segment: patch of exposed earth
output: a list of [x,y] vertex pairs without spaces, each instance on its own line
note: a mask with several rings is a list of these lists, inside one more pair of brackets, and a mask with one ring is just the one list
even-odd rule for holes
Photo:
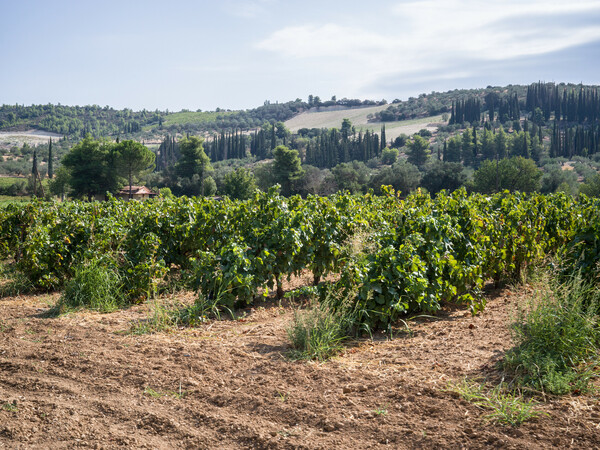
[[449,383],[466,378],[498,378],[495,364],[511,344],[507,325],[513,305],[529,294],[526,287],[518,291],[495,292],[481,316],[473,317],[463,308],[445,308],[436,319],[421,318],[409,321],[410,333],[401,327],[395,329],[391,341],[385,334],[352,343],[345,353],[325,363],[293,361],[285,357],[290,348],[285,331],[297,306],[270,302],[246,311],[236,320],[213,321],[197,328],[137,336],[127,333],[132,323],[148,317],[149,304],[109,314],[81,312],[55,318],[45,318],[43,313],[57,298],[57,294],[0,299],[0,448],[320,448],[550,448],[599,448],[600,407],[595,397],[581,396],[549,400],[540,407],[548,414],[514,428],[491,423],[484,412],[447,390]]

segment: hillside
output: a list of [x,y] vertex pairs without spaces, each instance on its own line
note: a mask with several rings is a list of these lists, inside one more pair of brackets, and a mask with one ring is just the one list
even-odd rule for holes
[[[395,99],[389,104],[384,101],[350,99],[330,100],[316,103],[312,100],[306,101],[298,99],[292,101],[272,103],[268,101],[256,108],[241,110],[187,111],[136,111],[126,108],[121,110],[96,105],[78,106],[52,105],[0,105],[0,131],[13,131],[42,130],[59,134],[78,140],[89,133],[96,137],[130,137],[138,139],[149,139],[157,135],[172,134],[219,132],[237,129],[246,130],[257,128],[267,123],[290,121],[288,126],[294,131],[302,127],[319,128],[339,127],[344,116],[343,111],[348,110],[354,111],[349,118],[354,124],[367,125],[367,115],[372,114],[371,120],[378,122],[393,122],[439,115],[450,110],[452,102],[475,96],[482,98],[489,92],[506,93],[513,92],[523,99],[528,86],[489,87],[484,89],[454,90],[442,93],[434,92],[403,100]],[[304,117],[305,112],[311,119]],[[395,128],[393,124],[388,128]]]
[[389,104],[371,107],[348,108],[329,110],[330,109],[321,110],[317,108],[313,108],[300,114],[285,122],[286,127],[293,133],[305,128],[340,128],[343,119],[349,119],[355,127],[357,131],[368,131],[379,133],[383,124],[386,128],[386,135],[388,139],[394,139],[402,134],[412,135],[423,129],[427,129],[432,132],[437,130],[438,124],[443,122],[442,115],[406,120],[402,120],[386,122],[374,122],[370,121],[374,115],[388,109],[390,105]]
[[388,108],[389,104],[376,106],[364,107],[335,109],[325,108],[313,108],[297,115],[285,122],[286,127],[290,129],[290,131],[295,132],[302,128],[331,128],[335,127],[339,128],[344,118],[349,118],[354,125],[367,125],[369,116]]

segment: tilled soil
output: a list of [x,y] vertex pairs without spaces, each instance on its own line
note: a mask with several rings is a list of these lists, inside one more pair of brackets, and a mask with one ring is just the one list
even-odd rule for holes
[[394,330],[392,339],[384,335],[352,343],[345,353],[325,363],[293,361],[285,356],[290,349],[285,330],[293,315],[294,306],[270,302],[243,313],[241,319],[214,321],[193,329],[142,335],[128,333],[132,322],[148,317],[148,304],[109,314],[81,312],[50,319],[43,315],[58,296],[35,296],[0,299],[0,448],[308,448],[541,448],[600,448],[600,405],[592,395],[549,399],[540,406],[547,414],[515,428],[490,422],[485,411],[455,395],[447,386],[465,379],[499,380],[502,375],[495,364],[511,344],[507,325],[514,304],[529,294],[525,289],[495,292],[482,315],[473,318],[464,308],[446,308],[435,319],[417,318]]

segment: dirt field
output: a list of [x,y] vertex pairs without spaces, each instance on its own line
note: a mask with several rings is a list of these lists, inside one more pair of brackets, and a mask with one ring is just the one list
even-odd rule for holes
[[285,355],[289,349],[285,329],[295,306],[271,302],[242,313],[238,320],[215,321],[194,329],[139,336],[128,334],[132,322],[148,316],[148,304],[109,314],[83,312],[55,318],[45,318],[43,314],[58,296],[47,295],[0,299],[0,447],[5,448],[349,448],[600,448],[600,407],[596,398],[590,396],[554,398],[541,406],[549,414],[515,428],[489,423],[483,411],[446,390],[449,382],[466,377],[496,379],[500,376],[494,365],[510,345],[507,323],[513,303],[529,293],[525,288],[516,293],[506,290],[492,296],[483,315],[473,318],[462,308],[445,309],[436,320],[424,319],[410,321],[411,334],[395,329],[393,341],[382,335],[352,344],[344,354],[326,363],[291,362]]
[[[340,128],[344,118],[350,119],[356,130],[367,131],[365,130],[373,131],[379,134],[381,129],[382,123],[369,123],[367,116],[383,110],[389,108],[390,105],[379,106],[345,109],[336,109],[319,111],[315,109],[302,113],[285,122],[285,124],[292,132],[296,132],[302,128]],[[438,124],[443,121],[441,115],[438,116],[412,120],[389,122],[385,122],[386,130],[386,138],[391,141],[402,134],[412,135],[423,129],[427,129],[432,132],[437,132]]]

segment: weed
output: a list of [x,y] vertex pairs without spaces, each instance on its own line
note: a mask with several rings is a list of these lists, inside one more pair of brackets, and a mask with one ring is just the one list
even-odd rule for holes
[[0,320],[0,332],[4,333],[5,332],[10,330],[12,328],[4,322],[5,321]]
[[17,412],[18,410],[18,408],[15,400],[13,403],[9,403],[7,402],[2,405],[2,409],[6,411],[13,412]]
[[486,390],[485,385],[473,382],[466,379],[461,382],[451,386],[450,390],[457,393],[466,400],[485,410],[491,410],[491,413],[485,416],[488,420],[499,423],[503,425],[518,426],[528,420],[544,414],[543,412],[536,409],[537,403],[532,399],[525,399],[521,394],[509,391],[506,386],[502,384],[490,390]]
[[0,282],[0,298],[9,297],[15,297],[30,294],[36,290],[30,280],[23,273],[16,269],[16,265],[2,265],[0,268],[0,278],[2,279]]
[[115,311],[125,303],[123,292],[123,283],[115,262],[111,257],[101,257],[82,264],[76,267],[74,277],[67,284],[63,294],[54,308],[54,313],[59,314],[82,308],[87,308],[103,312]]
[[347,336],[346,330],[339,314],[330,308],[325,306],[316,306],[307,311],[298,311],[294,312],[294,316],[293,325],[287,330],[289,338],[295,350],[291,356],[298,359],[311,359],[324,360],[340,352],[343,348],[341,343]]
[[520,306],[512,325],[513,336],[516,346],[506,354],[502,365],[515,374],[515,381],[519,385],[554,394],[562,394],[587,390],[591,379],[598,376],[598,353],[600,341],[600,333],[598,312],[600,303],[600,292],[598,288],[584,282],[578,275],[561,284],[549,279],[549,275],[543,284],[536,285],[536,292],[531,300]]
[[181,326],[197,326],[209,320],[206,305],[196,301],[193,305],[183,305],[176,303],[171,304],[156,300],[151,305],[151,316],[147,319],[134,323],[131,328],[130,333],[139,335],[144,334],[169,331]]
[[276,394],[278,398],[281,402],[286,402],[288,395],[285,393],[278,391],[277,390]]
[[153,333],[157,332],[168,331],[176,327],[178,323],[174,313],[176,310],[176,306],[169,306],[158,300],[154,300],[151,305],[151,314],[149,318],[144,320],[135,322],[130,329],[130,333],[138,335]]
[[349,338],[361,322],[362,311],[358,310],[358,305],[354,300],[356,296],[356,292],[350,289],[342,295],[333,289],[329,289],[320,303],[314,303],[306,310],[295,311],[293,321],[286,331],[294,349],[289,355],[294,359],[310,359],[322,361],[339,353],[343,348],[343,342]]
[[373,413],[379,416],[383,416],[387,415],[388,411],[388,406],[387,404],[376,408],[373,412]]
[[184,398],[187,394],[187,392],[182,390],[182,386],[180,382],[179,391],[169,391],[163,392],[157,391],[148,386],[145,387],[143,394],[155,398],[159,398],[168,396],[172,397],[176,399],[180,399]]
[[156,391],[153,389],[147,386],[148,387],[145,387],[143,394],[146,395],[156,398],[159,398],[165,395],[167,395],[166,394]]

